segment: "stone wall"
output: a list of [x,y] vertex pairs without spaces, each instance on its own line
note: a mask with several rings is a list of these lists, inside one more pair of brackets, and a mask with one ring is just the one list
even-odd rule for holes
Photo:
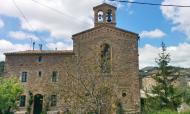
[[[65,70],[66,71],[68,67],[70,68],[74,68],[76,61],[75,63],[75,58],[74,54],[50,54],[45,55],[37,54],[39,55],[31,54],[20,54],[16,55],[15,54],[11,55],[7,55],[6,57],[5,72],[5,76],[14,76],[18,77],[19,80],[22,72],[26,72],[28,73],[28,77],[27,82],[22,82],[23,88],[24,86],[24,91],[23,95],[26,95],[26,106],[22,108],[19,108],[21,112],[26,110],[26,107],[28,104],[27,102],[29,98],[28,91],[32,91],[33,95],[39,94],[43,95],[43,101],[47,97],[51,95],[58,95],[57,105],[56,107],[50,107],[50,110],[57,110],[64,106],[62,106],[62,99],[59,95],[60,94],[57,90],[62,82],[64,79],[65,81],[66,74]],[[58,72],[58,82],[52,82],[51,78],[53,70]],[[38,57],[42,55],[42,62],[38,62]],[[41,76],[37,75],[40,70],[42,72]]]
[[[75,35],[73,36],[74,42],[74,51],[79,59],[79,61],[83,66],[91,64],[95,65],[99,65],[100,63],[100,57],[101,45],[105,43],[110,45],[111,47],[111,71],[110,75],[115,76],[117,76],[118,81],[117,85],[119,89],[118,93],[117,93],[122,102],[123,106],[126,110],[140,110],[140,94],[139,85],[138,64],[138,36],[132,33],[128,32],[109,26],[101,26],[90,30],[84,33]],[[126,97],[122,97],[122,92],[126,92],[127,96]]]
[[[68,72],[81,77],[86,76],[95,73],[95,76],[105,77],[106,80],[118,80],[113,83],[115,90],[114,91],[118,98],[121,102],[124,109],[129,113],[140,112],[140,90],[138,64],[138,35],[121,29],[120,29],[107,25],[99,26],[81,33],[73,35],[74,44],[74,48],[73,53],[56,53],[56,51],[52,54],[37,52],[39,53],[24,53],[6,54],[5,71],[6,76],[15,76],[20,78],[22,72],[28,72],[28,81],[23,83],[22,84],[25,90],[23,94],[27,96],[26,100],[27,102],[29,97],[28,94],[29,89],[33,94],[33,95],[40,94],[43,96],[44,104],[45,107],[45,100],[51,95],[57,95],[58,99],[57,106],[53,107],[49,107],[51,111],[64,110],[65,106],[64,101],[64,97],[62,91],[59,89],[63,87],[63,82],[67,82],[67,78]],[[111,57],[110,61],[111,65],[111,73],[101,73],[100,68],[101,55],[100,57],[101,49],[101,44],[109,44],[110,46]],[[58,82],[52,82],[51,78],[53,70],[58,72]],[[25,108],[20,108],[20,112],[26,110],[26,106]],[[43,61],[39,62],[38,60],[41,55]],[[41,76],[38,75],[39,71],[41,71]],[[78,91],[82,91],[79,87]],[[72,83],[68,83],[68,85]]]

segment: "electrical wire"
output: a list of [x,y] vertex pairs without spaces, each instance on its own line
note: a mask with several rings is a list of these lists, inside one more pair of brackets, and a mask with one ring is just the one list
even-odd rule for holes
[[167,4],[163,4],[153,3],[143,2],[139,2],[124,0],[108,0],[111,1],[115,1],[125,3],[138,4],[142,5],[146,5],[159,6],[172,7],[183,7],[190,8],[190,6],[188,5],[181,5]]
[[[21,10],[16,3],[15,0],[12,0],[14,5],[20,14],[26,22],[28,25],[32,30],[33,31],[34,30],[29,22],[29,21]],[[33,40],[31,37],[30,41],[31,39],[31,47],[29,48],[32,48],[32,44]]]
[[[35,3],[36,3],[41,6],[45,7],[59,14],[64,16],[64,20],[65,18],[68,22],[69,21],[73,23],[74,21],[76,25],[77,24],[84,27],[87,27],[85,26],[82,24],[81,24],[79,19],[71,15],[67,14],[66,13],[59,10],[55,8],[51,7],[36,0],[30,0],[33,1]],[[70,18],[66,18],[66,17],[70,17]],[[74,20],[69,19],[72,18]]]
[[[65,18],[66,20],[71,22],[72,24],[73,22],[78,25],[79,25],[84,28],[85,26],[85,28],[87,27],[83,24],[81,24],[79,19],[71,15],[65,13],[55,8],[51,7],[36,0],[30,0],[37,4],[41,6],[45,7],[55,12],[64,16],[64,20]],[[29,21],[22,11],[18,6],[19,5],[17,5],[15,0],[13,0],[13,2],[15,6],[21,15],[24,19],[31,29],[33,32],[34,30],[34,29],[30,23],[29,22]],[[73,20],[69,19],[72,18],[73,19],[75,20]],[[44,40],[39,39],[42,41]],[[71,17],[69,18],[66,17]],[[32,41],[31,43],[33,43]]]
[[[33,26],[32,26],[27,18],[19,7],[16,3],[16,1],[14,0],[12,0],[14,5],[20,14],[26,22],[31,30],[34,31],[34,30]],[[45,40],[43,40],[39,37],[38,37],[40,40],[44,45],[45,47],[46,45],[44,44],[47,44],[43,41]],[[31,46],[33,43],[33,39],[31,37]],[[32,49],[32,46],[31,47]]]
[[[55,8],[54,8],[35,0],[30,0],[40,5],[39,5],[47,8],[62,15],[60,14],[65,16],[66,14],[63,12]],[[73,16],[69,15],[70,17],[73,17]],[[68,15],[68,14],[67,15]]]

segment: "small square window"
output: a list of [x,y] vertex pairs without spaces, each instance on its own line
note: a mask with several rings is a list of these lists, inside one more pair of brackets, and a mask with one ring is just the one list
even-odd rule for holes
[[57,82],[58,80],[58,72],[57,71],[53,71],[52,76],[52,82]]
[[27,72],[22,72],[21,77],[21,82],[27,82]]
[[57,96],[55,95],[51,95],[51,106],[56,106],[57,104]]
[[39,78],[40,77],[42,76],[42,72],[40,70],[38,73]]
[[24,95],[20,96],[20,100],[19,98],[20,102],[20,107],[25,107],[26,96]]
[[38,62],[42,62],[42,56],[39,56],[38,58]]

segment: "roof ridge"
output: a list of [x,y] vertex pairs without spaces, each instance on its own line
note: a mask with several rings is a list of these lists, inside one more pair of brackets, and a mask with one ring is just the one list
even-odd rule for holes
[[73,50],[28,50],[24,51],[10,52],[4,53],[4,55],[18,55],[33,54],[74,54]]
[[138,33],[132,32],[118,27],[114,27],[110,25],[106,24],[102,24],[102,25],[88,29],[84,31],[82,31],[78,33],[72,35],[72,38],[78,35],[91,31],[95,29],[97,29],[103,27],[108,27],[122,31],[127,32],[133,34],[138,35]]

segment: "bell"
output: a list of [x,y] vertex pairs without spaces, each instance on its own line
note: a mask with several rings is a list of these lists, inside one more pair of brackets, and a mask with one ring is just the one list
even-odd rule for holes
[[99,19],[102,19],[102,15],[100,13],[98,16]]
[[107,21],[110,22],[112,21],[112,16],[110,12],[109,12],[107,17]]

